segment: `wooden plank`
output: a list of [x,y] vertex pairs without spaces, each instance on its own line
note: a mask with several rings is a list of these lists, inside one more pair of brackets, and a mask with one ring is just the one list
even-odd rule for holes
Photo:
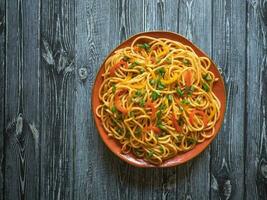
[[74,14],[75,8],[75,2],[71,0],[50,0],[48,1],[42,1],[41,8],[41,37],[40,44],[42,55],[40,66],[41,70],[40,85],[41,90],[40,109],[40,115],[41,125],[40,130],[41,134],[40,139],[41,148],[40,153],[40,199],[73,199],[74,193],[73,186],[74,182],[73,178],[74,174],[74,157],[73,159],[75,129],[74,118],[75,94],[74,76],[75,34],[75,18]]
[[78,0],[76,3],[75,17],[76,21],[76,32],[75,45],[76,49],[75,58],[77,67],[75,81],[76,89],[75,118],[75,123],[76,127],[75,132],[78,133],[75,139],[75,170],[74,199],[105,199],[109,196],[114,194],[108,194],[107,189],[114,187],[114,181],[111,185],[107,181],[108,177],[112,174],[111,163],[107,163],[111,160],[106,158],[107,157],[111,156],[105,147],[98,135],[91,113],[91,93],[93,82],[100,64],[109,51],[108,43],[109,29],[109,3],[105,1],[88,1]]
[[3,131],[5,127],[4,123],[5,121],[4,115],[5,115],[4,111],[5,107],[5,45],[6,47],[5,38],[5,13],[6,15],[5,8],[5,0],[0,0],[0,95],[0,144],[0,200],[3,200],[3,191],[4,187],[3,182],[4,182],[3,178],[4,178],[3,173],[4,169],[2,168],[3,164],[4,154],[4,136]]
[[248,1],[247,10],[247,61],[247,74],[246,113],[247,117],[246,124],[246,129],[245,131],[246,135],[245,170],[245,189],[246,199],[267,199],[267,140],[266,136],[267,110],[267,56],[266,52],[267,48],[267,1]]
[[[211,56],[212,50],[212,36],[211,32],[212,28],[212,0],[206,0],[204,1],[200,0],[186,0],[180,2],[179,11],[179,26],[178,32],[185,36],[192,41],[209,55]],[[187,163],[181,167],[177,169],[177,186],[176,192],[178,196],[178,199],[183,199],[187,198],[194,199],[209,199],[210,183],[210,148],[208,148],[199,156],[195,159]]]
[[216,139],[212,144],[211,157],[211,199],[244,199],[244,120],[245,100],[246,54],[246,5],[243,0],[229,1],[223,0],[225,1],[214,1],[213,4],[213,57],[216,63],[223,69],[223,73],[226,85],[227,95],[227,102],[226,113],[224,123],[220,132]]
[[[39,53],[38,49],[39,17],[39,1],[32,0],[27,2],[19,0],[17,1],[6,1],[6,63],[5,108],[5,122],[6,126],[5,137],[5,157],[4,168],[5,166],[4,195],[5,199],[38,199],[38,156],[39,152],[38,147],[38,133],[35,124],[39,124],[38,112],[39,96],[38,78],[39,72]],[[31,6],[31,10],[26,9]]]

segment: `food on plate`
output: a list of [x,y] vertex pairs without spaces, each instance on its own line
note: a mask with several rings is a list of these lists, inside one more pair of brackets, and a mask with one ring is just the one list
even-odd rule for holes
[[213,92],[213,86],[218,79],[209,69],[211,65],[211,61],[206,57],[199,57],[190,46],[185,45],[179,42],[163,38],[157,38],[145,36],[139,36],[133,41],[131,45],[116,51],[107,59],[104,65],[103,81],[100,87],[98,97],[99,95],[100,103],[96,110],[96,114],[101,120],[103,126],[108,135],[120,143],[122,153],[132,153],[137,157],[156,165],[162,164],[165,160],[193,149],[199,143],[201,143],[215,134],[215,125],[220,116],[220,110],[221,104],[219,100]]

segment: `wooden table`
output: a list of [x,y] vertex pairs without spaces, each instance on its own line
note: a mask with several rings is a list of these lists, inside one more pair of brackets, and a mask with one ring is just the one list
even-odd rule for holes
[[[0,0],[0,130],[0,200],[33,199],[94,199],[98,200],[107,199],[142,199],[146,200],[155,199],[267,199],[267,137],[266,133],[267,111],[267,0],[182,0],[178,1],[162,0],[49,0]],[[150,30],[167,30],[177,32],[187,37],[204,50],[222,68],[228,92],[228,102],[224,124],[217,138],[208,149],[195,159],[183,165],[167,169],[140,169],[130,166],[117,158],[105,147],[98,134],[92,118],[91,105],[92,87],[96,73],[108,52],[125,39],[136,33]]]

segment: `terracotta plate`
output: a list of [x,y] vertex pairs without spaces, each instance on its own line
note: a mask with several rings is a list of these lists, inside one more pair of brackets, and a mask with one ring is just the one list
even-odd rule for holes
[[98,96],[100,86],[103,80],[101,75],[104,71],[104,64],[108,57],[109,57],[117,50],[124,47],[129,46],[133,42],[136,37],[141,36],[149,36],[157,38],[165,38],[180,42],[191,47],[195,51],[198,56],[204,56],[208,57],[206,54],[190,41],[184,37],[178,34],[172,32],[156,31],[154,32],[145,32],[137,34],[131,37],[122,43],[113,50],[107,57],[104,61],[99,70],[97,74],[93,88],[92,95],[92,111],[95,122],[100,135],[104,142],[110,150],[120,158],[128,163],[138,167],[169,167],[178,165],[186,162],[195,157],[203,151],[208,146],[218,133],[220,128],[222,125],[225,111],[226,101],[226,93],[223,79],[213,61],[211,59],[211,64],[210,71],[212,71],[219,80],[214,86],[213,91],[219,99],[221,103],[221,115],[215,126],[215,135],[211,138],[206,140],[202,143],[197,145],[191,150],[185,153],[176,156],[170,159],[165,161],[160,165],[154,165],[149,163],[142,159],[137,158],[132,154],[122,154],[120,150],[121,146],[115,139],[108,137],[101,123],[101,121],[96,115],[96,108],[100,103]]

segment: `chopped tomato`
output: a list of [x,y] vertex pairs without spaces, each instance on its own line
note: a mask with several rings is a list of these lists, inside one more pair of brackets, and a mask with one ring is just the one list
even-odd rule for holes
[[115,106],[117,109],[118,110],[124,114],[127,114],[128,110],[122,106],[121,102],[120,101],[120,96],[128,91],[126,90],[122,90],[116,93],[114,98],[116,99],[114,99],[115,103],[114,101]]
[[158,46],[154,46],[153,49],[153,50],[157,51],[159,47]]
[[192,125],[194,122],[194,118],[196,114],[201,116],[204,124],[204,127],[206,127],[208,122],[208,119],[206,113],[202,111],[198,110],[194,110],[190,112],[189,116],[189,120]]
[[134,46],[134,50],[137,51],[139,51],[139,47],[138,46]]
[[181,132],[182,128],[183,127],[180,127],[178,123],[174,113],[172,115],[172,121],[173,125],[177,132]]
[[150,59],[151,63],[155,63],[156,61],[155,57],[151,57]]
[[145,132],[151,130],[158,134],[160,133],[160,129],[157,127],[153,125],[149,125],[151,126],[148,126],[143,129],[144,131]]
[[178,97],[176,96],[175,95],[174,100],[176,103],[176,104],[180,104],[180,101]]
[[128,66],[127,62],[126,62],[122,60],[117,63],[111,68],[110,69],[109,71],[111,76],[114,76],[115,75],[115,71],[123,65],[124,65],[127,70]]
[[156,118],[156,110],[155,106],[153,102],[150,101],[152,100],[148,100],[145,105],[146,108],[150,108],[151,110],[151,118],[152,120]]
[[183,76],[185,83],[186,86],[191,86],[192,84],[193,79],[192,81],[193,75],[191,70],[188,70],[184,72],[183,75]]

